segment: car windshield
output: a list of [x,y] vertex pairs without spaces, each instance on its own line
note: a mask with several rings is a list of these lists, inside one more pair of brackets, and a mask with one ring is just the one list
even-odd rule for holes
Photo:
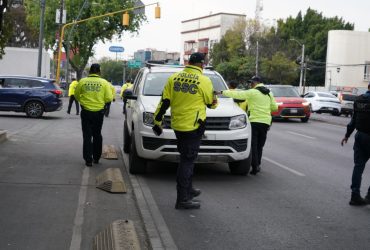
[[273,93],[274,97],[299,97],[298,91],[293,87],[287,86],[283,86],[281,87],[268,87],[271,91]]
[[[155,72],[153,73],[149,73],[146,78],[143,91],[143,95],[150,96],[161,96],[165,83],[166,85],[167,79],[175,72]],[[225,90],[227,89],[221,77],[217,75],[216,75],[204,74],[211,79],[213,86],[214,90],[217,91]]]
[[338,98],[330,93],[318,93],[318,96],[321,97],[334,98]]

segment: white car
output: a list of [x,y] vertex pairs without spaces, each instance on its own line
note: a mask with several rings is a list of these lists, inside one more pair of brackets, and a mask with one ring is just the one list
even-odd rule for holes
[[303,96],[310,104],[310,107],[312,112],[321,113],[330,113],[333,115],[340,115],[341,111],[341,104],[338,98],[332,94],[328,92],[316,92],[312,91],[307,93]]
[[[181,66],[151,65],[149,64],[139,71],[134,82],[134,89],[125,92],[125,98],[128,99],[124,124],[124,140],[123,144],[125,153],[129,153],[129,171],[133,174],[138,174],[145,173],[148,160],[153,160],[173,162],[179,162],[179,154],[177,148],[175,133],[170,126],[170,109],[166,112],[163,124],[163,132],[160,136],[156,136],[152,131],[154,115],[157,106],[160,100],[163,89],[169,77],[174,73],[183,70]],[[199,153],[196,162],[199,163],[228,163],[231,173],[244,175],[249,173],[251,161],[251,127],[248,119],[246,113],[235,104],[232,98],[222,97],[219,100],[219,106],[215,109],[207,109],[206,130],[201,142]],[[205,69],[203,73],[210,78],[216,91],[226,90],[227,86],[220,74],[213,70]]]

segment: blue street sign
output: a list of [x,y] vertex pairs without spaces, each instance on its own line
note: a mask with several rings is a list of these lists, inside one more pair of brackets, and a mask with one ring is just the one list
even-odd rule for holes
[[111,52],[119,53],[124,52],[124,48],[120,46],[110,46],[109,49],[110,53]]

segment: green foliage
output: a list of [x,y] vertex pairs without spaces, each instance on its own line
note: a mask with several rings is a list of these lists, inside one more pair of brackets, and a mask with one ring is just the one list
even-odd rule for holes
[[296,79],[298,75],[297,70],[297,65],[286,57],[283,52],[277,52],[271,59],[263,58],[261,65],[261,72],[264,77],[264,82],[282,84],[292,84],[295,79]]
[[[124,31],[131,32],[138,32],[139,27],[146,17],[138,14],[136,16],[131,10],[130,15],[130,25],[127,27],[122,26],[122,14],[118,14],[111,16],[91,20],[69,27],[65,32],[63,46],[65,50],[68,42],[70,49],[74,56],[69,60],[72,67],[77,73],[79,79],[90,57],[94,54],[93,47],[99,41],[111,40],[115,34],[121,39]],[[82,10],[79,20],[101,15],[112,12],[126,9],[134,6],[134,0],[112,0],[108,1],[100,0],[95,0],[93,4],[87,4]],[[55,24],[55,10],[59,8],[59,0],[51,0],[46,1],[45,18],[45,44],[46,48],[50,48],[57,51],[57,40],[59,37],[59,24]],[[27,21],[33,27],[39,27],[40,11],[39,1],[25,1],[25,5],[27,13]],[[73,22],[77,17],[83,5],[84,0],[65,0],[65,5],[67,12],[67,23]],[[70,36],[70,41],[65,40]]]
[[[278,20],[278,24],[277,28],[268,28],[260,24],[254,20],[249,20],[246,22],[237,22],[230,30],[225,33],[220,42],[215,44],[210,54],[211,62],[224,76],[228,80],[237,78],[242,79],[254,75],[255,61],[257,53],[257,40],[259,50],[260,74],[265,80],[272,83],[291,84],[298,85],[299,75],[299,66],[294,63],[301,55],[302,47],[295,42],[290,40],[294,38],[302,44],[305,44],[305,62],[308,69],[306,80],[308,85],[319,85],[324,83],[328,31],[341,29],[348,30],[353,30],[353,24],[346,22],[337,16],[329,18],[325,17],[320,13],[309,8],[304,15],[300,12],[294,17],[290,17],[285,20]],[[240,59],[250,56],[244,61]]]
[[245,82],[253,76],[255,71],[255,62],[253,57],[249,57],[247,56],[245,57],[237,58],[229,62],[220,63],[220,64],[216,66],[216,70],[223,76],[226,81],[235,80],[236,80],[241,83]]

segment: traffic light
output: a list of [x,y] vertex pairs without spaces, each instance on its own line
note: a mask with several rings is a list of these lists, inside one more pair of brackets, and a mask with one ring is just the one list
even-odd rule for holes
[[122,25],[125,26],[129,26],[129,18],[130,20],[128,12],[125,12],[122,17]]
[[161,17],[161,10],[159,5],[158,4],[155,8],[155,18],[158,19]]

